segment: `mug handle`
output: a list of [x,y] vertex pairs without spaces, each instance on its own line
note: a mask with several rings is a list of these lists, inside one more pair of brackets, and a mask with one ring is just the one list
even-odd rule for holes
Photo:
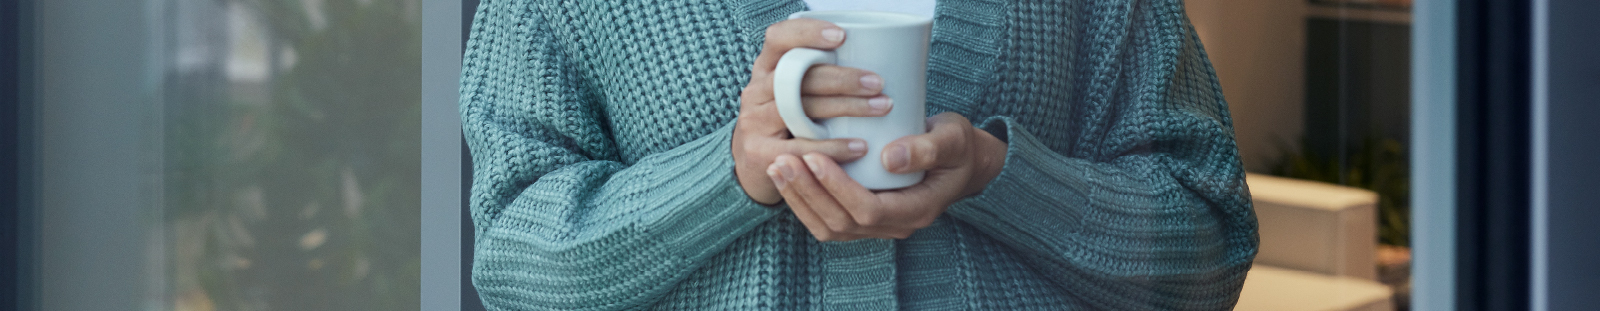
[[773,73],[773,91],[775,104],[782,119],[792,135],[796,137],[812,139],[826,139],[829,134],[827,129],[821,125],[814,122],[805,114],[802,104],[800,90],[804,75],[810,67],[819,64],[832,64],[836,62],[836,56],[834,52],[805,48],[794,48],[785,53],[780,59]]

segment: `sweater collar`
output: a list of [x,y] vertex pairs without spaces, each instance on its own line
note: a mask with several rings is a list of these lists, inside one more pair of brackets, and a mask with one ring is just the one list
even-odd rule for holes
[[[979,104],[994,81],[1005,35],[1007,4],[1002,0],[938,0],[929,56],[928,89],[927,100],[930,115],[950,110],[971,117],[971,108]],[[744,39],[758,49],[763,41],[766,27],[784,19],[790,14],[807,9],[803,0],[729,0],[735,2]]]

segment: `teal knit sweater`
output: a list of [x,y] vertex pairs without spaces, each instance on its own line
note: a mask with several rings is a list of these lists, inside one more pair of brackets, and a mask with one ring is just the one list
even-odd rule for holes
[[956,111],[1009,144],[1004,168],[981,194],[958,201],[938,221],[907,239],[818,243],[786,207],[764,207],[749,199],[736,181],[729,145],[742,89],[762,44],[765,27],[806,6],[799,0],[484,0],[475,18],[465,56],[460,108],[475,167],[470,208],[477,235],[472,278],[485,304],[496,310],[562,309],[817,310],[1227,309],[1233,306],[1257,248],[1256,226],[1222,91],[1178,0],[939,0],[928,75],[929,114]]

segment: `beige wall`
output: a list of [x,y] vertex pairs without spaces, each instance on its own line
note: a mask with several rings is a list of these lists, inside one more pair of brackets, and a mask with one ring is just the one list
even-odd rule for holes
[[1281,144],[1297,141],[1304,131],[1305,17],[1307,0],[1188,0],[1186,9],[1218,74],[1233,117],[1240,151],[1247,170],[1260,172],[1279,155]]

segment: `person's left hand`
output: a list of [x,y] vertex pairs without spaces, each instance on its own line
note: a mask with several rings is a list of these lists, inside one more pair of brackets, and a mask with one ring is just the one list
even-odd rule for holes
[[884,146],[881,163],[892,173],[905,173],[926,170],[924,181],[906,188],[875,192],[866,189],[847,175],[835,161],[823,154],[809,153],[802,156],[779,155],[766,171],[796,216],[819,241],[846,241],[867,238],[907,238],[918,229],[928,226],[955,201],[980,192],[1000,171],[1004,164],[1006,144],[987,132],[974,128],[966,118],[958,114],[947,112],[928,118],[929,129],[927,134],[904,137]]

